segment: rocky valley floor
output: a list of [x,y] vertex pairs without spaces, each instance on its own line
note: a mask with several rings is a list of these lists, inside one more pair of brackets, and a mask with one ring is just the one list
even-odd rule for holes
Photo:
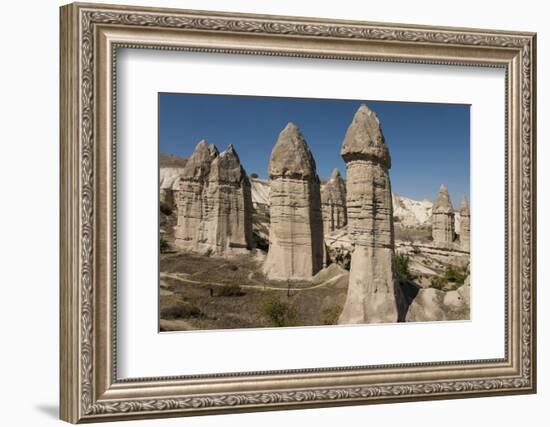
[[[345,302],[349,273],[343,266],[333,263],[318,273],[311,282],[280,282],[266,280],[261,270],[266,253],[258,249],[249,254],[229,258],[200,255],[170,250],[160,256],[160,331],[173,331],[298,326],[336,325]],[[402,277],[400,283],[409,305],[406,321],[469,320],[469,279],[466,284],[449,280],[444,280],[449,254],[439,251],[422,255],[417,246],[411,248],[402,242],[401,251],[409,254],[409,278]],[[441,277],[441,281],[432,280],[436,277]]]
[[228,259],[181,253],[162,254],[161,258],[160,293],[161,331],[267,327],[328,325],[336,323],[345,300],[349,273],[335,264],[319,273],[312,282],[296,282],[288,283],[265,280],[261,272],[261,263],[263,256],[257,253]]

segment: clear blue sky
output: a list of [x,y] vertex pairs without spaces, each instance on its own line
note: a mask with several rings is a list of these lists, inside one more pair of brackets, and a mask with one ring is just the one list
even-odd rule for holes
[[466,105],[387,102],[364,100],[337,100],[180,94],[160,93],[159,98],[159,148],[161,153],[189,157],[198,141],[202,139],[215,144],[221,152],[229,144],[233,144],[248,174],[256,173],[263,178],[267,178],[267,168],[270,154],[280,132],[289,121],[294,122],[301,130],[316,160],[318,173],[321,179],[327,179],[335,166],[345,177],[345,165],[339,154],[343,138],[357,108],[364,103],[378,115],[392,159],[390,174],[393,192],[419,200],[425,197],[433,201],[441,182],[448,187],[455,208],[464,194],[469,197],[470,175],[469,159],[470,153],[470,107]]

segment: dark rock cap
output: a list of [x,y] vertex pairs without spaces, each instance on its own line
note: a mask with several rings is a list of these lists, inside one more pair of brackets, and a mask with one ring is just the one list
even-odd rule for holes
[[358,160],[363,159],[368,160],[379,161],[389,169],[391,166],[391,160],[388,148],[385,143],[384,135],[383,135],[379,120],[374,112],[368,108],[365,104],[362,104],[355,114],[353,119],[346,132],[341,150],[341,155],[346,162],[353,160]]
[[438,194],[432,208],[432,213],[453,213],[453,208],[447,188],[442,184],[441,185]]
[[295,124],[290,121],[281,132],[275,145],[272,150],[268,167],[268,171],[271,178],[284,177],[303,179],[316,178],[316,165],[311,152],[303,135]]

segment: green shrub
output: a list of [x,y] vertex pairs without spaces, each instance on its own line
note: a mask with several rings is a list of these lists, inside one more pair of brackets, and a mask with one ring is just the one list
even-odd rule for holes
[[164,214],[168,216],[170,216],[171,215],[173,211],[172,207],[167,204],[163,202],[161,202],[160,205],[160,211]]
[[436,276],[431,279],[431,286],[429,287],[434,288],[439,290],[443,290],[443,288],[447,285],[447,281],[444,277]]
[[342,311],[342,309],[339,305],[335,305],[337,306],[330,307],[324,310],[323,311],[323,323],[326,325],[332,325],[337,324],[340,315]]
[[170,245],[169,244],[164,237],[164,236],[161,235],[159,243],[160,247],[160,251],[161,253],[165,253],[170,249]]
[[396,259],[398,278],[401,283],[414,280],[417,278],[414,274],[412,274],[409,268],[410,260],[409,256],[404,255],[400,255],[396,255]]
[[449,282],[453,282],[459,284],[463,284],[468,275],[467,269],[463,268],[459,268],[450,266],[446,269],[444,278]]
[[179,299],[172,299],[163,303],[161,300],[160,317],[164,319],[191,318],[196,318],[204,316],[199,308],[187,302],[183,301]]
[[238,284],[232,284],[230,285],[226,285],[221,287],[219,292],[219,296],[227,297],[240,296],[244,295],[244,293],[241,288]]
[[266,317],[272,326],[280,327],[291,326],[295,324],[296,320],[296,312],[289,304],[274,298],[263,302],[260,305],[260,311],[264,317]]

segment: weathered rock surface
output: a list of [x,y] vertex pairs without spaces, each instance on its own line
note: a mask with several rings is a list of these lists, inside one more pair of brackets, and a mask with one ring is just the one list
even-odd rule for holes
[[454,222],[454,211],[447,188],[442,183],[432,209],[432,235],[434,242],[444,245],[451,245],[455,236]]
[[220,154],[215,146],[202,140],[197,145],[182,172],[177,199],[178,217],[175,235],[175,244],[180,248],[197,252],[223,254],[245,250],[251,246],[251,211],[252,207],[250,185],[249,181],[236,153],[232,146]]
[[270,181],[258,178],[254,178],[250,177],[253,209],[252,216],[253,239],[256,247],[263,250],[267,250],[269,246],[270,210],[269,194],[270,190]]
[[177,198],[177,194],[179,190],[179,181],[183,173],[183,167],[159,167],[159,181],[160,199],[160,203],[165,205],[172,209],[176,207]]
[[460,245],[462,250],[470,252],[470,211],[467,198],[464,197],[461,204],[460,209]]
[[428,224],[431,218],[432,208],[432,203],[426,199],[419,201],[404,197],[394,192],[392,194],[392,198],[394,222],[397,222],[404,227],[409,227],[413,228]]
[[250,249],[252,245],[252,209],[251,186],[245,171],[241,165],[239,158],[233,146],[229,145],[227,149],[220,153],[211,163],[207,189],[208,210],[206,218],[207,240],[208,247],[215,253],[241,252]]
[[397,280],[394,246],[393,214],[391,194],[391,186],[388,171],[391,165],[391,158],[376,114],[362,104],[347,130],[341,150],[341,155],[346,163],[347,173],[347,193],[348,233],[355,246],[352,254],[348,292],[342,314],[339,319],[339,324],[354,323],[372,323],[395,322],[402,319],[405,307],[405,302]]
[[321,187],[321,197],[323,220],[324,233],[325,235],[333,231],[344,227],[347,223],[346,198],[346,188],[345,183],[337,169],[334,169],[329,180]]
[[218,154],[217,149],[213,146],[209,145],[205,140],[201,140],[197,145],[193,153],[184,168],[180,182],[177,201],[178,211],[177,225],[175,229],[175,244],[180,248],[199,252],[205,250],[203,246],[207,241],[206,234],[205,221],[208,210],[208,204],[205,195],[205,190],[208,183],[211,162]]
[[270,215],[269,250],[264,266],[264,272],[270,280],[310,280],[323,266],[325,259],[321,207],[320,184],[316,171],[315,161],[303,136],[295,124],[289,123],[280,134],[271,154],[269,165],[270,185]]
[[406,317],[406,322],[420,322],[431,321],[454,320],[466,320],[470,318],[470,288],[469,284],[465,284],[454,291],[447,291],[447,292],[432,288],[419,289],[418,293],[409,306]]

